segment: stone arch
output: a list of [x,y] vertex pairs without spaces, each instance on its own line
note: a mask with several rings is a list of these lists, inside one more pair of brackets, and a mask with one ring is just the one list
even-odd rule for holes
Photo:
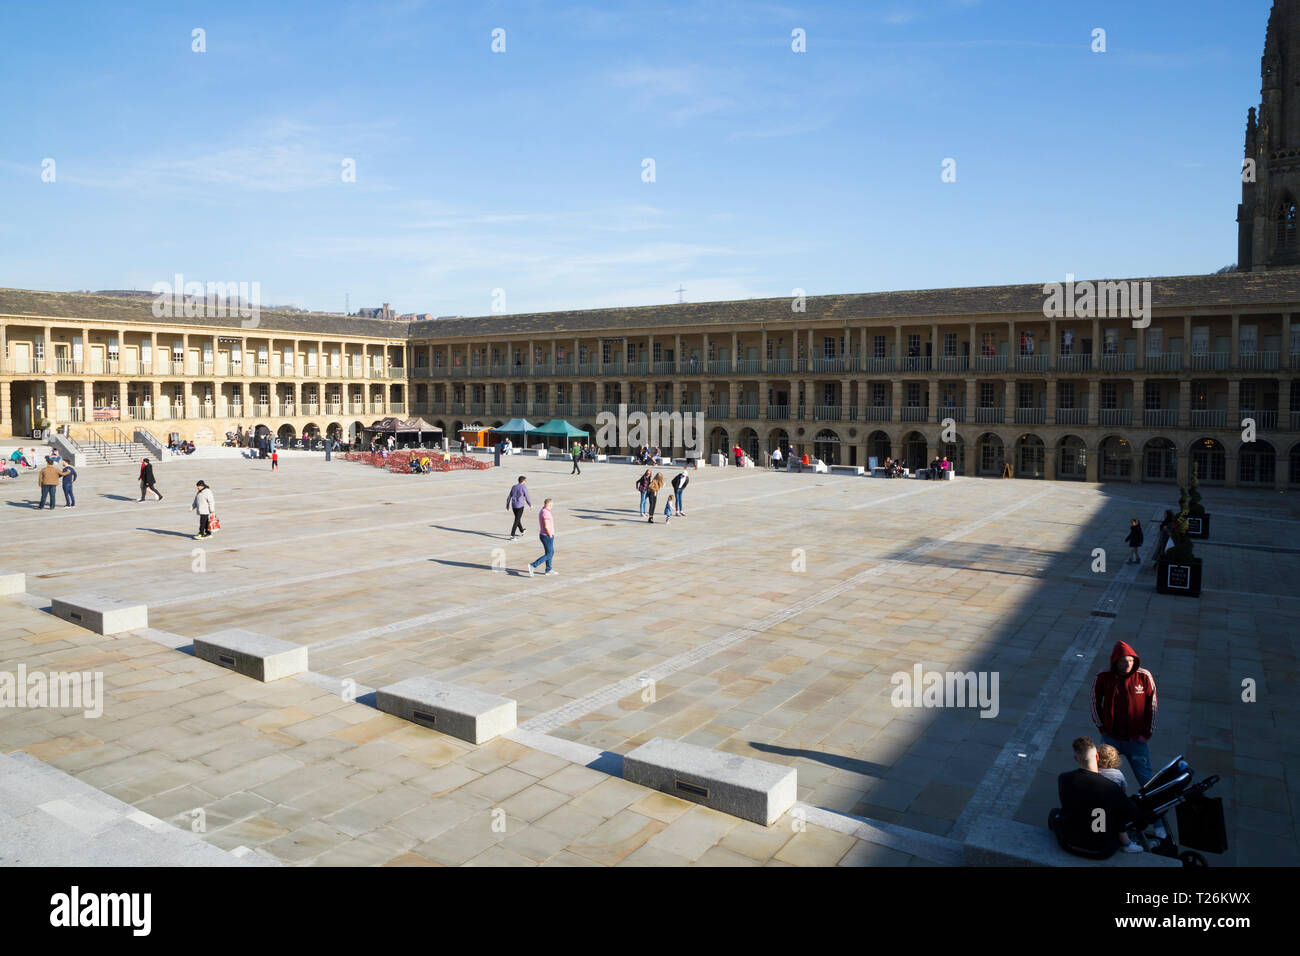
[[813,456],[829,465],[842,463],[841,439],[837,432],[830,428],[822,428],[815,434],[813,442]]
[[1041,479],[1045,477],[1047,448],[1043,440],[1034,433],[1026,433],[1018,437],[1015,447],[1014,473],[1016,477]]
[[1100,481],[1112,480],[1127,481],[1131,480],[1133,447],[1125,436],[1117,435],[1109,435],[1102,439],[1098,446],[1099,466],[1098,476]]
[[892,440],[885,430],[877,430],[870,433],[866,441],[868,461],[873,457],[877,459],[877,465],[883,467],[886,458],[892,457]]
[[1000,476],[1002,472],[1002,466],[1006,459],[1005,443],[999,434],[991,432],[985,432],[978,437],[976,444],[976,475]]
[[1252,485],[1273,486],[1276,476],[1276,451],[1268,441],[1258,440],[1240,445],[1237,464],[1239,484]]
[[342,424],[336,421],[328,424],[326,430],[326,437],[335,440],[342,440],[343,434]]
[[928,443],[925,437],[921,432],[913,430],[904,434],[901,441],[901,462],[903,466],[913,471],[928,467]]
[[729,435],[728,431],[722,426],[716,426],[709,432],[709,443],[708,450],[709,454],[720,454],[730,457],[731,449]]
[[737,437],[737,442],[745,453],[757,463],[761,463],[758,435],[754,429],[750,427],[744,427],[739,430]]
[[1220,442],[1210,437],[1203,437],[1191,443],[1189,447],[1189,482],[1192,469],[1196,469],[1198,483],[1221,484],[1226,481],[1226,451]]
[[293,425],[288,423],[283,423],[277,431],[276,436],[282,447],[287,447],[294,440],[296,433]]
[[1086,442],[1077,435],[1070,434],[1062,437],[1057,443],[1057,459],[1056,474],[1058,479],[1084,481],[1087,475],[1087,449]]
[[966,443],[964,437],[959,433],[955,433],[955,442],[943,442],[941,435],[938,444],[938,453],[941,458],[946,457],[955,475],[966,475]]
[[1161,483],[1177,483],[1178,455],[1176,444],[1168,438],[1158,436],[1147,440],[1143,447],[1142,458],[1142,480],[1146,482]]

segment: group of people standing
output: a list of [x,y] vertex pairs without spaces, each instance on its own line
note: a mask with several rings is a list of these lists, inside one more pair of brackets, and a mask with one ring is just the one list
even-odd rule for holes
[[[530,577],[537,567],[545,563],[545,574],[552,575],[557,573],[553,567],[555,531],[555,525],[552,508],[553,499],[547,497],[539,514],[539,537],[544,554],[528,565]],[[533,507],[528,490],[526,476],[520,475],[508,493],[506,505],[508,510],[513,512],[514,519],[508,539],[512,540],[524,534],[522,519],[525,509]]]
[[[639,516],[648,516],[648,523],[653,523],[659,495],[663,490],[666,482],[662,473],[651,474],[651,470],[647,468],[643,475],[636,481],[636,488],[640,495]],[[665,523],[674,515],[685,516],[683,508],[683,495],[690,479],[684,467],[670,482],[672,493],[666,497],[664,511]]]
[[39,511],[44,508],[47,500],[51,511],[56,507],[55,493],[61,484],[65,499],[65,507],[75,507],[75,496],[73,492],[73,484],[77,477],[77,473],[71,465],[58,461],[52,456],[46,456],[45,463],[38,475],[38,483],[40,494]]

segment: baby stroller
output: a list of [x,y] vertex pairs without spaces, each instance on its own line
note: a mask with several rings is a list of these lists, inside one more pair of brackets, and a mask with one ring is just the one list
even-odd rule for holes
[[[1205,867],[1209,865],[1199,850],[1223,854],[1227,849],[1226,827],[1220,799],[1204,796],[1220,779],[1218,775],[1212,775],[1193,783],[1194,771],[1180,755],[1151,777],[1132,798],[1138,814],[1136,825],[1139,840],[1146,851],[1179,859],[1185,867]],[[1171,809],[1176,811],[1179,839],[1188,848],[1180,852],[1171,835],[1161,841],[1146,834],[1146,830]]]

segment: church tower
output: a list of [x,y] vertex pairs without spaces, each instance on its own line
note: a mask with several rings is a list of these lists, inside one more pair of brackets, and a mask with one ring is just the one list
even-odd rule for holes
[[1300,268],[1300,73],[1300,0],[1274,0],[1268,23],[1261,69],[1261,107],[1249,109],[1246,128],[1242,196],[1238,212],[1239,235],[1238,272]]

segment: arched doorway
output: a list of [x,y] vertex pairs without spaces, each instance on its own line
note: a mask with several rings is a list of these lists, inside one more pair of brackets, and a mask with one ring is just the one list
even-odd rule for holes
[[341,424],[337,422],[332,422],[327,427],[326,432],[326,436],[331,439],[337,440],[341,440],[343,431]]
[[709,454],[721,454],[729,457],[731,452],[728,432],[724,428],[717,426],[711,430],[709,438]]
[[840,439],[836,432],[830,429],[823,429],[816,434],[814,441],[814,457],[829,465],[840,463]]
[[286,423],[281,426],[276,433],[277,437],[282,447],[288,447],[295,437],[295,430],[292,425]]
[[954,474],[960,476],[965,475],[965,442],[963,437],[958,434],[955,442],[939,442],[939,455],[947,458]]
[[928,449],[927,441],[921,433],[914,431],[906,434],[903,439],[902,446],[902,462],[903,466],[913,471],[919,470],[928,467],[927,455]]
[[303,427],[302,434],[308,440],[313,440],[319,437],[319,427],[314,423],[309,423]]
[[359,421],[355,421],[349,426],[348,433],[348,439],[350,443],[355,444],[361,442],[364,429],[363,423]]
[[785,429],[778,428],[770,430],[768,438],[768,442],[769,464],[771,450],[779,448],[782,454],[782,465],[784,465],[784,461],[789,443],[789,435]]
[[1273,486],[1276,475],[1276,454],[1272,446],[1267,442],[1258,440],[1250,443],[1243,443],[1238,454],[1238,480],[1239,484]]
[[1142,477],[1144,482],[1177,482],[1177,452],[1175,444],[1167,438],[1159,437],[1148,440],[1143,451],[1143,472]]
[[741,429],[738,435],[737,442],[748,456],[754,460],[757,464],[762,464],[762,460],[759,454],[759,446],[757,434],[753,428],[746,427]]
[[1020,436],[1017,442],[1016,455],[1016,477],[1041,479],[1045,477],[1045,446],[1043,441],[1037,436],[1033,434],[1026,434]]
[[1120,436],[1109,436],[1100,443],[1099,450],[1101,480],[1130,480],[1132,471],[1132,449],[1128,440]]
[[1190,457],[1189,470],[1194,467],[1199,483],[1223,483],[1226,479],[1226,454],[1224,448],[1217,440],[1207,437],[1198,440],[1192,444],[1189,450]]
[[1086,481],[1087,450],[1085,442],[1077,436],[1067,435],[1062,438],[1058,444],[1057,479]]
[[977,441],[977,474],[987,476],[1000,476],[1002,472],[1002,467],[1005,462],[1005,448],[1002,439],[994,433],[984,433]]
[[867,451],[868,459],[875,458],[877,466],[883,467],[886,459],[892,456],[892,441],[886,432],[878,430],[871,433],[867,440]]

